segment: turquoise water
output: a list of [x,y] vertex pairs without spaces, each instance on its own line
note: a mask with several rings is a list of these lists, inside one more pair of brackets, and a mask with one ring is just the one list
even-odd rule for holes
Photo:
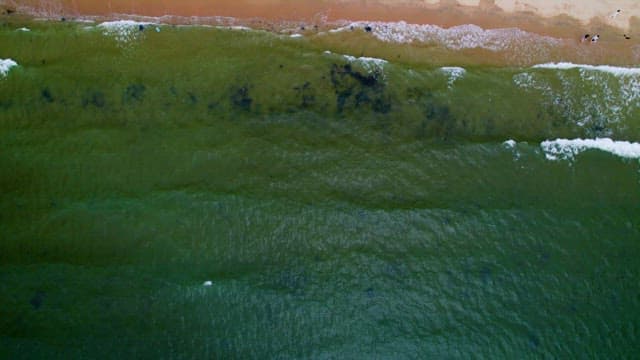
[[[463,76],[455,80],[433,65],[410,66],[394,60],[379,66],[326,53],[313,39],[291,39],[260,32],[164,27],[159,31],[134,32],[128,43],[75,24],[28,23],[31,33],[15,32],[19,24],[7,23],[0,32],[0,58],[12,58],[21,64],[0,81],[0,358],[530,358],[553,357],[634,358],[639,336],[640,310],[640,162],[593,149],[566,160],[549,161],[539,143],[544,139],[608,136],[618,140],[640,141],[638,109],[634,94],[637,79],[599,72],[501,67],[467,67]],[[514,147],[502,143],[509,138],[518,141]]]

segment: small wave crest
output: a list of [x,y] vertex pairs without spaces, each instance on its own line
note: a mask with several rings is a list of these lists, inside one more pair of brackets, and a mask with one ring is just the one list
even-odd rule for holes
[[577,64],[565,62],[559,63],[549,63],[534,65],[533,68],[546,69],[552,69],[565,70],[578,69],[592,71],[597,71],[609,73],[618,76],[633,76],[640,75],[640,68],[636,68],[622,67],[606,65],[595,65]]
[[[613,135],[612,126],[624,127],[625,121],[634,117],[640,102],[640,68],[629,68],[606,65],[587,65],[568,63],[548,63],[533,66],[530,70],[513,75],[512,81],[517,87],[530,91],[536,92],[544,96],[550,109],[555,109],[560,112],[562,116],[573,120],[575,124],[590,131],[589,136],[600,137],[608,137]],[[549,69],[558,71],[540,71],[540,69]],[[574,69],[578,71],[572,72],[566,71]]]
[[361,66],[368,72],[378,72],[382,73],[383,67],[389,62],[383,59],[370,57],[357,57],[350,55],[345,55],[335,54],[328,50],[323,52],[326,55],[338,55],[346,60],[351,63],[355,63]]
[[635,159],[640,158],[640,143],[624,141],[615,141],[609,138],[597,138],[595,139],[559,139],[543,141],[540,146],[544,152],[547,159],[552,160],[570,160],[580,153],[590,149],[595,149],[611,153],[619,157]]
[[7,75],[11,68],[18,66],[17,62],[11,59],[0,59],[0,77],[4,77]]

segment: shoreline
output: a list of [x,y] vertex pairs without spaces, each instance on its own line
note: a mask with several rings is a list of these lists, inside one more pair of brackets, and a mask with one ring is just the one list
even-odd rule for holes
[[401,2],[396,0],[322,0],[299,0],[295,1],[275,0],[167,0],[163,1],[147,0],[86,0],[79,2],[75,0],[20,0],[0,0],[0,8],[17,13],[51,18],[62,17],[95,17],[108,18],[125,15],[148,17],[177,17],[183,19],[218,17],[226,17],[245,20],[260,20],[272,24],[283,22],[298,22],[310,25],[320,25],[342,21],[369,21],[392,22],[404,21],[408,23],[437,25],[443,27],[449,27],[466,24],[474,24],[484,28],[506,28],[513,27],[543,35],[558,37],[573,37],[586,31],[594,33],[609,28],[632,34],[640,30],[640,4],[633,0],[603,1],[585,1],[577,5],[567,0],[409,0]]
[[[84,1],[80,4],[71,0],[58,1],[55,5],[42,6],[37,0],[25,0],[21,6],[12,8],[12,15],[2,15],[6,18],[21,17],[57,21],[61,20],[102,22],[106,21],[127,20],[158,23],[169,25],[187,25],[238,26],[288,35],[298,34],[311,37],[352,25],[361,30],[371,24],[371,34],[381,42],[393,43],[394,39],[376,31],[384,27],[407,27],[409,32],[427,26],[440,27],[443,32],[452,31],[465,27],[477,27],[481,35],[496,30],[513,30],[520,39],[510,39],[511,43],[520,42],[544,43],[546,55],[535,55],[530,61],[502,59],[489,52],[489,62],[510,65],[531,65],[544,62],[571,62],[595,65],[606,64],[629,66],[640,61],[640,18],[635,16],[636,11],[625,11],[614,19],[606,19],[601,16],[587,20],[582,12],[583,19],[572,18],[562,13],[548,18],[538,14],[529,8],[518,5],[513,12],[506,11],[498,6],[509,2],[483,0],[475,7],[472,0],[446,1],[435,4],[431,1],[416,1],[397,4],[382,0],[374,2],[334,1],[314,1],[285,2],[278,0],[264,0],[215,1],[215,6],[205,7],[206,0],[165,1],[161,3],[142,0],[126,2],[133,13],[125,12],[125,1]],[[598,43],[581,43],[580,39],[587,33],[601,35]],[[408,47],[421,47],[420,41],[411,40],[395,42]],[[477,53],[479,63],[487,62],[486,56],[481,51]],[[549,0],[527,0],[519,3],[549,3]],[[612,26],[615,21],[619,24],[628,23],[630,29]],[[517,49],[505,48],[500,51],[521,51],[522,47],[518,44]],[[372,56],[382,56],[383,52],[373,50]],[[462,32],[459,36],[479,36]],[[455,49],[474,53],[474,49]],[[349,41],[349,37],[343,37],[343,41]],[[172,15],[163,14],[172,10]],[[592,5],[601,3],[587,2]]]

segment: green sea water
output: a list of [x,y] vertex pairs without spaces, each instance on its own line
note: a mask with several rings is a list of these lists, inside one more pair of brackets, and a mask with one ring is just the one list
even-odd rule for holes
[[[640,78],[595,71],[469,66],[458,78],[438,64],[387,57],[387,63],[345,57],[345,46],[327,49],[325,38],[292,38],[265,32],[195,27],[149,26],[117,35],[86,24],[3,21],[0,30],[0,59],[12,58],[19,64],[0,80],[0,359],[150,358],[163,359],[333,358],[337,359],[468,358],[631,358],[637,356],[640,324],[640,162],[593,149],[566,159],[549,160],[539,143],[546,139],[610,137],[617,140],[640,141]],[[354,34],[353,57],[372,56]],[[15,30],[28,25],[29,33]]]

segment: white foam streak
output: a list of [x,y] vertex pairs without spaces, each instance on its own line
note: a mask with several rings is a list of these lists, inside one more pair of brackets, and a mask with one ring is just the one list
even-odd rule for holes
[[[370,57],[357,57],[349,55],[334,54],[342,57],[351,63],[355,63],[360,65],[369,72],[382,71],[384,67],[389,61],[383,59]],[[327,50],[323,52],[326,55],[335,55],[330,51]]]
[[464,68],[460,67],[442,67],[439,69],[443,72],[448,75],[448,87],[451,88],[455,81],[462,77],[466,74],[466,70]]
[[579,69],[593,71],[599,71],[603,72],[610,73],[617,76],[629,76],[640,75],[640,68],[619,67],[615,66],[605,65],[601,65],[593,66],[595,65],[577,64],[565,62],[560,63],[549,63],[534,65],[533,68],[548,69],[568,70],[573,69]]
[[215,26],[216,29],[232,30],[247,31],[252,31],[253,29],[249,27],[243,26]]
[[114,36],[117,41],[123,43],[127,43],[137,38],[137,37],[140,32],[140,26],[147,26],[153,24],[148,22],[141,22],[130,20],[120,20],[116,21],[112,21],[100,23],[97,27],[102,29],[104,35],[110,36]]
[[11,59],[0,59],[0,77],[2,77],[6,76],[12,67],[18,66],[17,62]]
[[581,152],[591,149],[595,149],[611,153],[619,157],[636,159],[640,158],[640,143],[624,141],[615,141],[609,138],[598,138],[594,139],[561,139],[542,141],[541,147],[545,154],[547,159],[551,160],[566,159],[572,159]]
[[356,22],[329,32],[340,32],[353,29],[361,29],[369,25],[372,35],[382,41],[400,43],[412,43],[416,42],[427,43],[439,43],[449,49],[456,50],[479,48],[495,51],[516,50],[524,50],[532,47],[540,51],[540,45],[555,45],[561,43],[558,39],[534,34],[515,28],[489,29],[485,30],[478,26],[471,24],[456,26],[449,28],[442,28],[435,25],[409,24],[401,20],[400,22]]
[[351,62],[358,62],[371,64],[376,66],[381,67],[387,63],[387,61],[383,59],[368,57],[356,57],[349,55],[343,55],[344,58]]

